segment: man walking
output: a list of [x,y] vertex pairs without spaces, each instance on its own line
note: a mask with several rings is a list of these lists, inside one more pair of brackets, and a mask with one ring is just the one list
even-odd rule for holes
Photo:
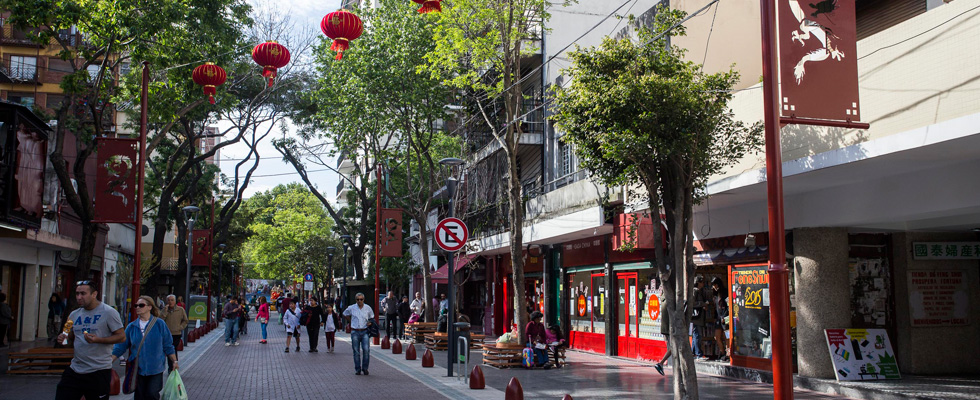
[[425,302],[420,292],[416,292],[415,297],[410,306],[412,311],[412,312],[422,317],[424,316]]
[[399,320],[395,336],[404,339],[404,327],[410,317],[411,311],[408,301],[408,296],[403,294],[401,302],[398,305],[398,316]]
[[355,370],[355,375],[369,375],[370,347],[368,329],[368,324],[373,323],[374,312],[369,305],[364,304],[365,297],[363,293],[357,293],[355,296],[355,304],[350,306],[344,310],[343,314],[348,323],[351,328],[351,338]]
[[122,321],[118,312],[98,300],[98,290],[93,281],[83,280],[76,283],[76,300],[80,307],[69,314],[70,330],[68,334],[62,333],[58,336],[59,343],[68,338],[68,347],[74,347],[74,354],[69,368],[65,369],[57,388],[55,400],[77,400],[83,397],[90,400],[109,400],[112,362],[112,349],[114,344],[124,342],[126,338]]
[[[171,333],[173,340],[173,344],[176,348],[182,339],[182,332],[188,324],[187,314],[183,308],[176,305],[176,296],[172,294],[167,296],[166,301],[166,305],[162,312],[162,317]],[[168,357],[168,371],[173,371],[173,362]],[[175,353],[175,360],[177,357],[177,353]]]
[[394,336],[392,331],[397,328],[397,319],[398,299],[394,295],[392,291],[388,291],[383,304],[383,309],[385,316],[385,331],[386,337],[393,338]]
[[222,312],[225,319],[225,346],[231,346],[233,343],[236,347],[239,345],[238,338],[238,320],[240,316],[241,308],[238,303],[236,298],[228,294],[227,301]]

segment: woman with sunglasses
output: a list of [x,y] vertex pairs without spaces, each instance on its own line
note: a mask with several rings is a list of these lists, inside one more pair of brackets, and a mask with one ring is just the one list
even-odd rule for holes
[[128,350],[129,354],[126,363],[137,362],[136,376],[136,389],[134,393],[134,400],[150,399],[159,400],[161,391],[163,387],[163,373],[167,368],[167,358],[171,359],[174,371],[179,368],[172,337],[165,323],[159,317],[159,311],[151,296],[140,296],[134,306],[138,317],[125,328],[126,340],[122,343],[116,344],[113,349],[113,362]]

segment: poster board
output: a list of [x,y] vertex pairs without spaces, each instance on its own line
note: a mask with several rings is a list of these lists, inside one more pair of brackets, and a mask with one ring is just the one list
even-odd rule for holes
[[965,271],[959,270],[932,270],[930,271],[908,271],[909,295],[911,319],[912,326],[919,327],[944,326],[958,326],[969,325],[969,312],[970,298],[966,281]]
[[897,361],[886,330],[882,329],[826,329],[825,334],[837,381],[895,379],[901,379]]
[[734,356],[750,357],[764,359],[771,359],[770,316],[769,303],[768,266],[764,264],[733,266],[729,282],[731,286],[731,320],[732,334],[731,351]]

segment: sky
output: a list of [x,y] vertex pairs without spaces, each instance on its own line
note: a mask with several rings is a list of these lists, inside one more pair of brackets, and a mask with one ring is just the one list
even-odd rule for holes
[[[256,193],[269,190],[280,184],[286,184],[292,182],[302,182],[293,167],[283,161],[281,156],[271,144],[271,138],[282,136],[277,130],[259,145],[260,163],[244,195],[248,197]],[[323,16],[340,8],[340,0],[275,0],[275,6],[280,12],[295,16],[298,25],[314,26],[319,33],[319,24]],[[229,176],[234,176],[235,160],[243,158],[248,152],[248,147],[240,143],[221,148],[218,160],[222,172]],[[310,172],[310,178],[326,198],[333,200],[336,194],[336,186],[339,181],[338,176],[330,171]],[[254,8],[269,7],[274,0],[247,0]],[[227,128],[228,123],[218,123],[219,129]],[[296,132],[291,124],[287,124],[287,131]],[[245,167],[251,164],[242,167],[244,175]]]

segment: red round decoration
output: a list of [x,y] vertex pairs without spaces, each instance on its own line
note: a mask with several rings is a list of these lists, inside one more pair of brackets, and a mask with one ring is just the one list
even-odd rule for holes
[[363,24],[360,18],[354,14],[346,10],[339,10],[328,14],[321,20],[321,29],[327,37],[334,39],[331,48],[332,51],[337,51],[336,60],[342,59],[343,52],[349,48],[349,42],[359,37],[363,31]]
[[263,67],[262,76],[269,79],[268,86],[271,87],[276,76],[277,69],[285,66],[290,60],[290,54],[288,49],[274,41],[267,41],[254,47],[252,53],[253,60],[259,65]]
[[202,86],[204,94],[209,96],[210,104],[215,104],[214,96],[216,93],[216,87],[222,85],[226,80],[226,73],[224,69],[212,63],[208,62],[195,68],[192,73],[192,78],[195,83]]
[[441,12],[441,0],[411,0],[414,2],[423,5],[418,11],[420,13]]

